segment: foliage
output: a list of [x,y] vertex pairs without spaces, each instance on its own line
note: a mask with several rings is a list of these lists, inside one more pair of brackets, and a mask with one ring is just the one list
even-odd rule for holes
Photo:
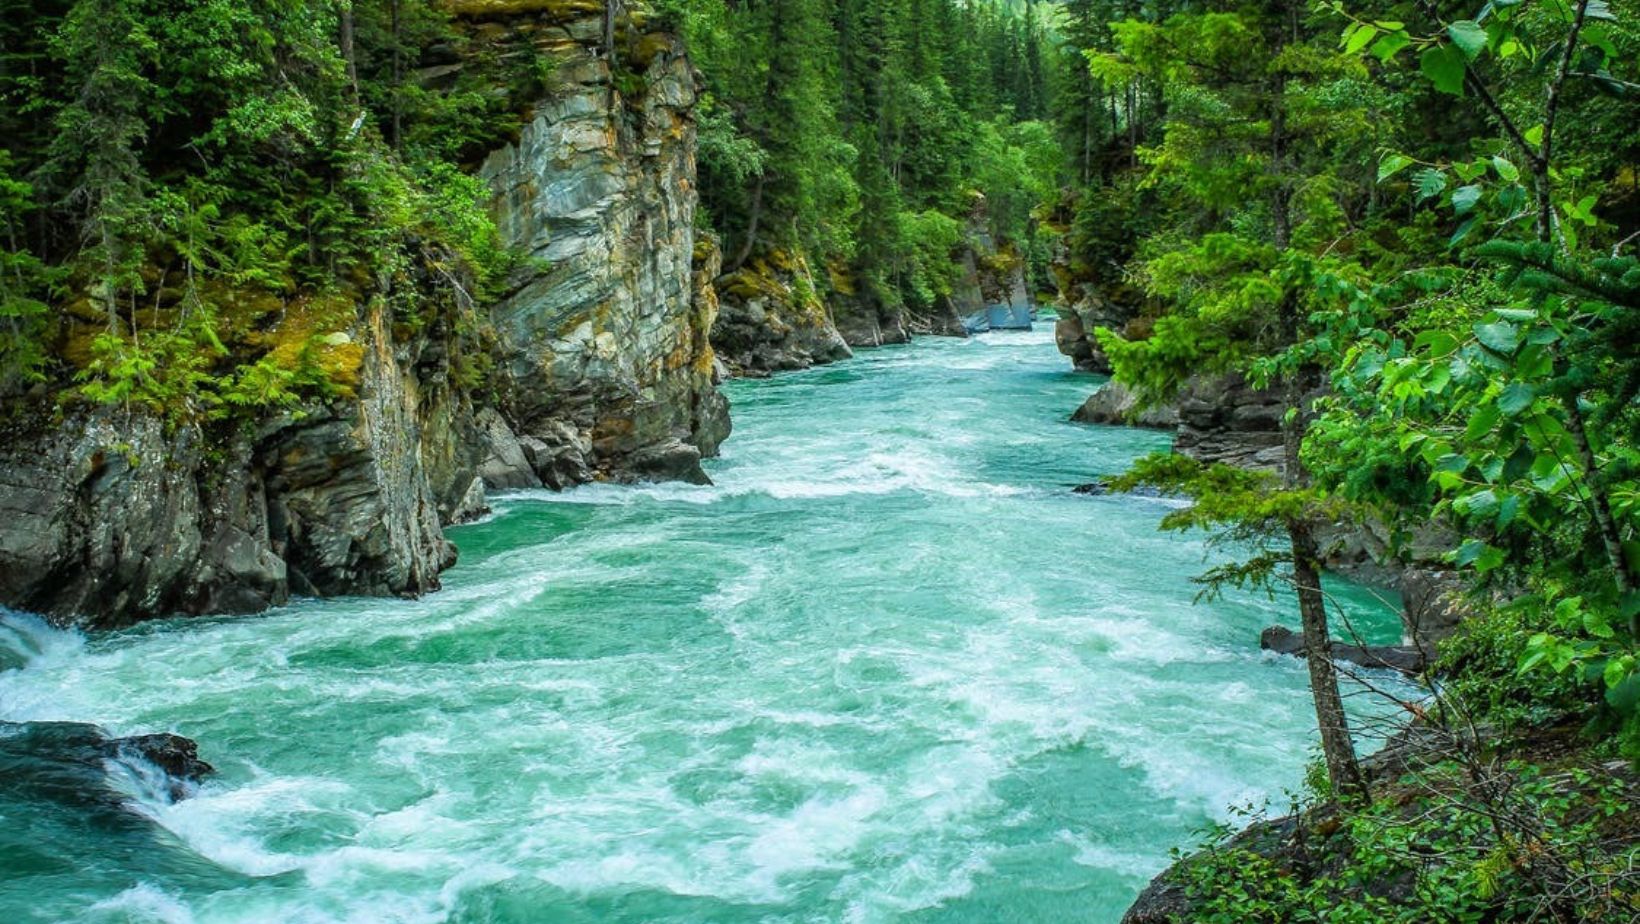
[[[511,266],[487,214],[487,194],[461,163],[500,142],[519,124],[520,98],[539,94],[552,74],[539,55],[479,47],[431,0],[309,4],[275,0],[75,0],[9,8],[8,54],[0,71],[0,220],[7,237],[0,255],[0,394],[12,394],[30,383],[75,381],[84,399],[205,420],[238,407],[286,406],[298,395],[320,399],[342,386],[271,355],[229,303],[302,300],[337,293],[364,305],[366,291],[383,291],[418,324],[428,312],[468,310]],[[408,77],[426,48],[457,48],[470,57],[453,84],[432,89]],[[343,334],[357,318],[338,317],[311,338]]]
[[[1325,825],[1316,814],[1298,816],[1297,825],[1333,833],[1308,832],[1300,857],[1284,857],[1219,837],[1177,868],[1182,885],[1195,903],[1192,922],[1357,922],[1361,924],[1494,921],[1618,921],[1640,912],[1640,884],[1629,870],[1637,857],[1626,817],[1635,810],[1631,786],[1598,770],[1576,767],[1565,771],[1524,760],[1501,765],[1480,783],[1455,761],[1432,766],[1368,807]],[[1294,876],[1293,859],[1305,873]]]
[[801,253],[810,265],[848,267],[847,277],[886,305],[925,309],[951,288],[953,229],[979,219],[994,239],[1025,252],[1035,274],[1044,275],[1049,251],[1032,213],[1057,197],[1061,156],[1046,115],[1048,45],[1045,18],[1031,6],[952,0],[775,0],[750,5],[709,0],[664,0],[659,7],[682,31],[706,79],[700,112],[700,165],[703,212],[725,243],[726,272],[772,252]]

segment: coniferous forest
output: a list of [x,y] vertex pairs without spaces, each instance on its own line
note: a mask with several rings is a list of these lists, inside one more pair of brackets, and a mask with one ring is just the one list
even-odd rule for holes
[[[1238,768],[1291,782],[1237,808],[1169,793],[1169,806],[1110,824],[1109,836],[1154,825],[1165,845],[1124,846],[1135,866],[1050,904],[1041,853],[967,858],[961,885],[919,904],[895,890],[941,864],[895,841],[804,847],[791,870],[893,869],[844,912],[853,879],[802,881],[785,866],[721,907],[591,898],[557,882],[379,920],[570,920],[527,908],[602,909],[608,920],[912,920],[912,910],[945,907],[954,920],[1613,923],[1640,921],[1640,3],[1635,0],[0,0],[0,820],[45,802],[30,767],[90,766],[84,754],[129,754],[116,735],[187,722],[157,709],[119,713],[59,766],[47,721],[99,719],[58,713],[35,691],[60,647],[26,640],[111,630],[109,651],[195,630],[153,618],[257,613],[295,601],[471,594],[473,577],[504,553],[582,532],[711,547],[650,483],[719,481],[753,550],[714,576],[785,574],[788,542],[838,554],[840,575],[775,588],[763,619],[942,613],[1007,588],[989,614],[1030,606],[1120,612],[1105,587],[1164,586],[1196,615],[1262,613],[1296,629],[1285,649],[1302,661],[1304,758]],[[899,391],[829,408],[823,391],[810,429],[785,427],[782,383],[865,380],[990,306],[1026,305],[1055,331],[1054,367],[1006,386],[1031,410],[1001,411],[982,391],[903,405]],[[528,615],[619,627],[629,640],[590,642],[577,626],[536,654],[549,671],[636,639],[696,637],[625,620],[665,600],[673,579],[706,596],[698,558],[598,549],[546,581],[578,594]],[[938,758],[954,741],[1003,740],[1050,707],[1096,710],[1100,691],[1067,681],[993,724],[943,728],[906,776],[955,787],[964,768],[1000,766],[973,804],[1003,803],[1019,777],[1050,780],[1054,760],[1100,747],[1069,715],[1025,756]],[[949,678],[881,653],[867,668],[839,655],[812,689],[837,693],[839,723],[867,714],[873,731],[853,744],[804,737],[802,746],[842,759],[921,731],[875,712]],[[703,784],[670,776],[672,816],[745,797],[759,822],[847,815],[851,777]],[[958,470],[925,476],[906,460],[987,438],[997,417],[1041,411],[1064,425],[1057,388],[1097,391],[1076,419],[1121,426],[1014,433]],[[74,867],[75,823],[0,842],[0,906]],[[1071,843],[1086,817],[1052,812],[1099,798],[1084,779],[995,823],[944,815],[931,843],[1056,818],[1044,842]],[[954,659],[1000,698],[1089,636],[1028,648],[1025,636]],[[648,741],[654,761],[775,759],[775,736],[668,748]],[[418,662],[444,648],[383,638],[342,658],[339,673]],[[1401,646],[1361,629],[1358,584],[1393,598]],[[1013,508],[948,485],[1020,478],[1051,507]],[[1237,748],[1266,734],[1211,710],[1168,749],[1220,734]],[[543,644],[533,632],[484,636],[472,673]],[[575,583],[654,555],[630,600]],[[662,512],[634,525],[592,502],[621,484]],[[816,505],[865,482],[832,531],[802,532]],[[949,598],[901,600],[979,563],[986,577]],[[734,479],[788,463],[782,451],[822,461],[736,494]],[[1064,592],[1047,562],[1060,549],[1096,584]],[[719,651],[671,671],[702,678],[750,656]],[[1006,709],[953,697],[927,710],[988,720]],[[952,496],[965,506],[904,512],[881,498]],[[861,441],[864,461],[825,455],[827,432]],[[1204,667],[1189,697],[1243,688]],[[1174,778],[1110,743],[1110,766]],[[1263,658],[1244,630],[1246,671],[1299,663]],[[747,456],[729,438],[729,403],[750,429]],[[801,675],[799,628],[776,658]],[[583,489],[520,515],[532,493]],[[1174,575],[1167,554],[1183,549],[1202,560]],[[1112,565],[1106,545],[1151,549]],[[917,361],[960,371],[970,353]]]

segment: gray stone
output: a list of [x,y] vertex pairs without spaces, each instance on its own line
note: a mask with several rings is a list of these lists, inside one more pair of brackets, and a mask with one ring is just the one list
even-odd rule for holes
[[1071,421],[1082,423],[1144,427],[1156,429],[1175,429],[1179,422],[1178,408],[1170,404],[1155,406],[1141,407],[1136,396],[1126,386],[1112,380],[1105,383],[1072,414]]
[[479,413],[477,420],[478,427],[487,444],[485,460],[478,469],[485,488],[495,491],[501,491],[542,487],[542,481],[536,474],[517,437],[498,412],[487,408]]

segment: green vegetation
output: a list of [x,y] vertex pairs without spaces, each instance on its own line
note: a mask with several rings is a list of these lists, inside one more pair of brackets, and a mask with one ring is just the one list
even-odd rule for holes
[[659,5],[678,21],[707,85],[701,109],[700,170],[705,217],[724,240],[726,275],[767,253],[794,253],[831,272],[816,274],[826,297],[840,294],[914,312],[926,310],[938,295],[949,294],[956,267],[952,257],[972,216],[979,216],[994,239],[1024,251],[1031,258],[1033,278],[1045,281],[1050,234],[1032,215],[1057,195],[1060,153],[1046,118],[1053,49],[1047,29],[1047,4],[966,3],[959,0],[776,0],[737,4],[721,0],[664,0]]
[[[1122,4],[1067,2],[1068,35],[1087,52],[1088,79],[1071,81],[1062,131],[1081,188],[1070,199],[1072,272],[1107,292],[1139,321],[1097,334],[1119,378],[1151,402],[1168,398],[1195,375],[1235,372],[1287,396],[1285,480],[1165,457],[1148,460],[1124,479],[1188,492],[1200,502],[1164,525],[1215,529],[1249,554],[1204,576],[1207,585],[1291,583],[1310,639],[1328,635],[1312,524],[1346,517],[1386,523],[1400,544],[1432,523],[1458,537],[1446,563],[1469,580],[1476,617],[1446,648],[1444,691],[1419,724],[1449,735],[1414,781],[1365,785],[1322,644],[1309,651],[1325,765],[1304,824],[1329,829],[1302,873],[1277,868],[1234,845],[1202,855],[1184,873],[1206,920],[1627,920],[1637,913],[1636,831],[1608,820],[1633,811],[1632,776],[1611,758],[1640,759],[1640,258],[1636,258],[1640,43],[1635,4],[1553,0],[1461,5],[1418,3],[1161,4],[1136,15]],[[1373,892],[1400,876],[1408,888]]]
[[[373,305],[412,327],[464,313],[507,263],[486,214],[487,191],[459,165],[503,140],[518,125],[516,95],[539,91],[551,73],[539,57],[511,55],[504,60],[471,45],[431,0],[314,3],[250,0],[50,0],[6,3],[0,31],[0,219],[0,396],[73,382],[86,400],[148,407],[177,419],[210,420],[242,407],[281,406],[350,387],[360,358],[345,333]],[[406,77],[424,48],[440,44],[475,61],[447,88],[432,92]]]

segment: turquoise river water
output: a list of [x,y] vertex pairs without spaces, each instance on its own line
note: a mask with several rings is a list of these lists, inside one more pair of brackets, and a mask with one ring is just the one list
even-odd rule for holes
[[[169,730],[194,738],[221,772],[190,799],[166,805],[135,779],[114,784],[142,824],[120,827],[44,810],[0,779],[0,921],[329,922],[1114,922],[1168,855],[1239,804],[1275,799],[1300,782],[1314,728],[1302,663],[1258,651],[1258,630],[1293,618],[1289,601],[1250,597],[1192,606],[1202,543],[1155,530],[1171,500],[1073,495],[1068,489],[1168,443],[1161,433],[1065,423],[1089,389],[1041,331],[888,347],[832,367],[729,385],[738,431],[709,469],[716,486],[592,487],[503,497],[489,520],[452,531],[463,555],[442,592],[418,601],[356,599],[303,602],[260,617],[171,621],[89,638],[5,614],[0,677],[0,721],[93,721],[120,735]],[[1361,588],[1339,587],[1361,623],[1382,642],[1398,635],[1394,614]]]

